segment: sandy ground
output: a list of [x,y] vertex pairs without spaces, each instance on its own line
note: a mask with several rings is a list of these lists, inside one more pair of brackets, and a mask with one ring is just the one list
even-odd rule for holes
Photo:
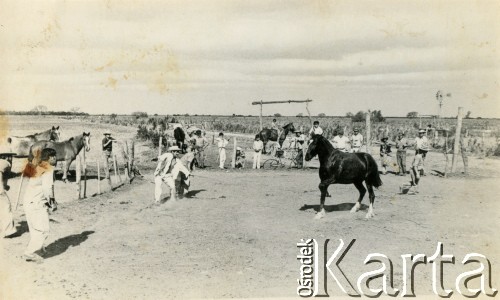
[[[444,254],[455,254],[455,265],[446,265],[444,285],[454,290],[454,281],[458,274],[476,268],[473,264],[464,266],[461,262],[466,253],[478,252],[489,258],[492,268],[492,283],[497,289],[500,285],[500,239],[496,229],[500,224],[498,195],[500,191],[500,159],[471,159],[471,175],[467,178],[461,175],[444,178],[430,174],[422,178],[421,191],[418,195],[399,195],[399,186],[409,179],[389,174],[382,177],[384,184],[376,193],[375,217],[369,221],[364,218],[367,207],[352,215],[349,211],[358,196],[353,185],[336,185],[329,188],[332,198],[327,198],[327,216],[319,221],[313,218],[319,203],[318,177],[317,169],[299,170],[220,170],[213,168],[195,171],[191,189],[185,198],[173,204],[168,199],[168,189],[166,185],[162,205],[152,205],[153,195],[152,172],[143,165],[145,177],[119,187],[114,192],[102,181],[103,194],[95,196],[96,178],[91,178],[88,183],[88,199],[76,200],[76,184],[57,181],[55,187],[60,209],[50,216],[51,232],[46,244],[45,261],[39,264],[22,261],[21,255],[29,239],[29,234],[22,205],[14,213],[19,233],[16,237],[2,240],[0,283],[0,299],[155,299],[178,298],[257,298],[272,297],[295,298],[299,271],[297,243],[303,238],[316,238],[321,245],[325,239],[331,239],[335,249],[340,238],[347,242],[357,240],[341,265],[352,282],[365,271],[375,270],[375,266],[366,266],[362,262],[369,253],[383,253],[393,260],[396,288],[402,285],[402,253],[434,255],[438,241],[444,243]],[[417,268],[415,290],[418,296],[432,294],[431,283],[432,272],[430,264]],[[442,170],[442,154],[429,153],[428,169]],[[344,295],[330,279],[328,291],[330,296]],[[11,180],[11,191],[16,191],[20,182],[18,178]],[[208,165],[215,166],[213,151]],[[471,287],[478,287],[478,279],[471,281]],[[376,280],[373,286],[380,286],[380,280]]]

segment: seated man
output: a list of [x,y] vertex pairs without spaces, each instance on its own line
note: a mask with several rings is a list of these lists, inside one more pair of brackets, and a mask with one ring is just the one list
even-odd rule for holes
[[348,152],[348,146],[346,145],[350,144],[350,141],[348,137],[344,136],[342,131],[340,131],[339,130],[338,135],[335,136],[333,140],[333,144],[334,148],[343,152]]
[[245,153],[242,149],[241,147],[237,147],[236,152],[235,168],[244,168],[245,166]]

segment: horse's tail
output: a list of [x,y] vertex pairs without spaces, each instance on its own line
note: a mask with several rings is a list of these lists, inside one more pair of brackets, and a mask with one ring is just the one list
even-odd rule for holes
[[381,186],[383,184],[378,171],[378,166],[376,162],[372,156],[368,154],[365,154],[365,158],[367,163],[367,176],[365,180],[367,184],[371,185],[377,188]]

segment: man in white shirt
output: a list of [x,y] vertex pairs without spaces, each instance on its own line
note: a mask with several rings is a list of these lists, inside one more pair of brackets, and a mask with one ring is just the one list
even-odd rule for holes
[[181,150],[178,146],[171,146],[167,152],[158,157],[158,164],[156,169],[154,173],[155,189],[155,203],[159,203],[161,199],[162,189],[162,183],[165,182],[169,186],[171,193],[170,201],[175,202],[176,200],[176,181],[180,175],[179,173],[183,172],[185,176],[189,178],[190,173],[188,169],[181,163],[179,158]]
[[[428,149],[430,148],[428,140],[426,134],[426,130],[424,129],[420,129],[418,133],[418,135],[415,139],[414,144],[415,142],[415,149],[416,153],[420,149]],[[423,165],[421,169],[422,175],[426,176],[425,175],[425,160],[427,152],[425,150],[422,154]]]
[[333,140],[333,144],[334,148],[343,152],[347,152],[347,144],[350,144],[350,141],[348,137],[344,136],[342,131],[340,131],[337,136],[335,136]]
[[363,136],[360,134],[358,129],[354,127],[353,134],[351,137],[351,146],[352,146],[351,150],[354,154],[355,153],[359,152],[361,147],[363,144]]
[[219,137],[216,139],[218,147],[219,155],[219,167],[220,169],[224,169],[224,166],[226,158],[226,146],[228,145],[229,141],[224,138],[224,134],[221,132],[220,134],[219,132]]
[[253,158],[253,169],[260,169],[260,162],[261,158],[262,150],[264,146],[262,141],[260,140],[260,136],[258,135],[256,135],[255,140],[253,144],[254,155]]
[[298,168],[302,168],[303,160],[303,153],[305,138],[303,134],[302,135],[302,131],[298,130],[299,131],[295,131],[296,136],[293,138],[292,142],[293,148],[297,149],[298,150],[297,155],[295,158],[297,165]]
[[319,127],[319,121],[314,121],[313,124],[313,126],[309,132],[309,136],[312,137],[314,135],[322,135],[323,133],[323,131],[321,127]]

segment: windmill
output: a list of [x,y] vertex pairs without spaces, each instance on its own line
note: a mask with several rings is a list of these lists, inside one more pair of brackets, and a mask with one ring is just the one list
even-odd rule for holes
[[[438,118],[439,118],[440,120],[441,116],[443,101],[443,94],[439,89],[436,94],[436,98],[438,102],[439,108]],[[448,97],[451,97],[451,93],[448,93],[444,96]]]

